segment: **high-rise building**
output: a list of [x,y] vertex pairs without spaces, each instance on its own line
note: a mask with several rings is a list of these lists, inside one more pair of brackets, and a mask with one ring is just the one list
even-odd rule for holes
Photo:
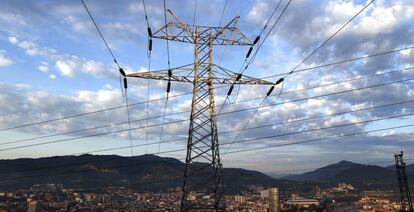
[[33,200],[29,200],[27,203],[27,212],[36,212],[40,211],[39,209],[39,205],[37,201]]
[[280,212],[280,207],[279,192],[278,188],[270,188],[269,191],[269,212]]
[[269,189],[262,191],[261,192],[261,196],[262,198],[266,198],[269,202],[269,206],[268,211],[271,212],[280,212],[280,205],[279,192],[278,188],[269,188]]

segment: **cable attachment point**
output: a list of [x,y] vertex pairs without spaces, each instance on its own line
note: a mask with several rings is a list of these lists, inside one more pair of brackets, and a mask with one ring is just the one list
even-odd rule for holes
[[269,90],[267,93],[266,97],[267,95],[267,97],[270,96],[273,91],[275,86],[273,85]]
[[274,84],[277,85],[284,81],[284,78],[281,78]]
[[259,42],[260,36],[257,36],[254,41],[253,44],[253,45],[257,44],[258,40]]
[[230,96],[234,88],[234,84],[232,85],[231,86],[227,94],[227,96]]
[[169,93],[170,92],[171,84],[172,70],[170,69],[168,69],[168,76],[167,89],[167,93]]
[[149,39],[148,47],[148,51],[151,52],[152,50],[152,38]]
[[169,81],[172,76],[172,72],[171,69],[168,70],[168,73]]
[[126,76],[125,71],[124,72],[123,68],[120,67],[119,70],[120,74],[124,77]]
[[148,37],[151,38],[152,38],[152,32],[150,27],[147,28],[148,33]]
[[171,85],[171,81],[168,81],[167,84],[167,93],[171,92],[170,91]]
[[236,82],[240,80],[242,76],[242,75],[243,74],[239,73],[236,78]]
[[127,78],[125,77],[123,78],[124,86],[125,91],[126,90],[128,86],[127,83]]
[[253,49],[253,47],[250,47],[246,56],[246,58],[250,58],[249,57]]

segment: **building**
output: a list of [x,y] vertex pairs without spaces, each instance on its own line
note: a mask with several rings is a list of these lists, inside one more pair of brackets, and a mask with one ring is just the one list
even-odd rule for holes
[[280,212],[280,205],[279,192],[278,188],[270,188],[266,190],[260,192],[262,198],[264,198],[268,200],[269,204],[268,212]]
[[315,199],[309,199],[300,197],[296,197],[296,198],[289,199],[286,203],[287,205],[294,206],[300,206],[306,208],[308,208],[312,206],[317,206],[319,205],[319,201]]
[[240,195],[236,195],[235,197],[234,195],[234,201],[238,203],[245,203],[246,201],[245,197]]
[[36,212],[40,211],[39,209],[39,205],[37,201],[31,200],[30,199],[27,203],[27,212]]

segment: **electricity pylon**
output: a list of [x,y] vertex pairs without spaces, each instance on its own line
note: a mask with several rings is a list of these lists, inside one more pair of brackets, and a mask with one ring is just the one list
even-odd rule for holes
[[217,125],[213,87],[213,84],[252,84],[273,85],[272,82],[241,75],[214,64],[212,58],[213,46],[218,45],[229,45],[252,46],[253,44],[245,35],[238,30],[237,25],[239,17],[236,17],[223,27],[194,26],[184,23],[169,10],[167,9],[169,21],[152,35],[152,38],[188,43],[193,44],[194,48],[194,63],[176,68],[154,71],[135,73],[126,76],[149,79],[164,80],[168,81],[168,92],[170,87],[170,81],[193,83],[193,93],[191,107],[190,126],[189,126],[187,147],[186,164],[184,175],[184,181],[182,189],[181,211],[225,211],[225,207],[223,181],[223,170],[219,152],[218,132]]
[[396,164],[397,175],[398,179],[400,193],[401,205],[401,210],[404,211],[413,211],[413,208],[409,188],[407,176],[405,169],[406,165],[403,160],[403,153],[401,150],[400,154],[396,154],[394,155]]

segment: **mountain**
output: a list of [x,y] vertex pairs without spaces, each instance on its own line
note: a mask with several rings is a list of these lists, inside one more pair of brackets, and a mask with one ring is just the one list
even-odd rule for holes
[[339,163],[333,164],[320,168],[316,169],[316,170],[296,175],[292,175],[285,177],[285,178],[293,180],[302,181],[326,181],[331,179],[338,175],[341,172],[348,169],[353,168],[360,166],[360,164],[354,163],[347,161],[340,161]]
[[291,174],[287,173],[280,174],[278,173],[266,173],[266,174],[275,179],[279,179],[284,178],[288,176],[291,176]]
[[[13,189],[27,187],[36,184],[42,184],[51,183],[62,184],[66,187],[81,189],[94,190],[110,186],[120,186],[129,187],[138,191],[164,191],[182,186],[182,180],[185,164],[177,159],[152,155],[136,156],[132,158],[113,155],[91,155],[87,154],[78,156],[61,156],[33,159],[0,160],[0,188]],[[264,186],[284,186],[284,181],[276,180],[260,172],[236,168],[224,168],[224,181],[226,193],[238,193],[253,185]],[[202,172],[194,177],[198,178],[202,176]],[[202,166],[206,164],[196,164]]]
[[[406,170],[407,174],[414,175],[414,164],[411,164],[406,166]],[[396,172],[395,165],[392,165],[385,168],[389,169],[388,170]]]
[[301,174],[295,175],[291,175],[284,178],[285,179],[300,181],[319,182],[331,182],[335,183],[340,182],[356,183],[361,184],[396,184],[396,174],[394,170],[389,169],[389,167],[383,167],[371,165],[365,165],[351,162],[347,161],[340,161],[339,163],[333,164],[317,169],[313,171]]

